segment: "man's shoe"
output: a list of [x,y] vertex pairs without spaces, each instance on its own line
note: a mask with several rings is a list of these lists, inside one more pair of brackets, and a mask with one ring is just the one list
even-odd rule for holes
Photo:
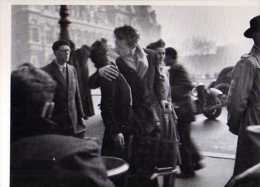
[[177,173],[176,176],[176,178],[191,178],[195,177],[195,172],[183,173],[182,171],[181,173]]
[[196,171],[197,170],[203,169],[204,167],[205,166],[201,163],[199,162],[193,165],[193,169]]

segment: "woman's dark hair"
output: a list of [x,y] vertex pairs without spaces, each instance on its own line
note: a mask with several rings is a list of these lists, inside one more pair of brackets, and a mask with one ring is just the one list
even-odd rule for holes
[[127,43],[129,47],[135,47],[138,42],[138,41],[140,37],[136,29],[131,26],[127,25],[123,25],[125,26],[115,28],[114,33],[115,37],[120,40],[126,40]]
[[93,43],[91,47],[91,50],[90,57],[96,68],[99,68],[104,66],[108,64],[107,53],[107,40],[103,38],[100,40],[98,40]]
[[166,46],[165,42],[161,39],[160,39],[155,42],[153,42],[146,46],[148,47],[145,48],[156,50],[154,49],[161,48],[165,47],[165,44]]
[[173,59],[177,59],[177,54],[178,56],[176,49],[175,49],[171,47],[167,47],[165,50],[165,55],[168,56],[172,57]]
[[80,48],[76,50],[75,49],[74,55],[74,59],[75,57],[77,61],[78,60],[81,64],[85,63],[90,56],[90,47],[86,45],[82,45],[81,48]]

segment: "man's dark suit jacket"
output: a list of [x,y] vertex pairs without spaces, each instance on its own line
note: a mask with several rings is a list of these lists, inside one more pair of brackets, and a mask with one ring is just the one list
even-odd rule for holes
[[84,125],[81,120],[84,118],[84,113],[82,107],[81,99],[78,84],[77,74],[75,68],[67,63],[67,81],[64,77],[60,71],[58,66],[54,60],[53,62],[49,64],[42,68],[45,71],[55,80],[57,84],[54,97],[55,107],[53,113],[53,119],[59,126],[61,134],[72,135],[76,135],[76,134],[84,132],[86,127]]
[[36,186],[55,187],[61,186],[66,187],[115,187],[109,179],[108,179],[105,167],[100,156],[100,149],[98,143],[91,139],[81,139],[73,137],[49,134],[40,134],[43,132],[38,132],[38,135],[29,136],[20,139],[11,144],[10,154],[11,152],[10,169],[10,187]]

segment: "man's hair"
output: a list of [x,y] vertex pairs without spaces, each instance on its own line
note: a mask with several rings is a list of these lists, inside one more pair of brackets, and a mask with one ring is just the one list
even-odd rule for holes
[[[29,63],[25,63],[20,66],[15,70],[11,74],[11,113],[15,115],[19,113],[25,113],[29,111],[27,110],[34,111],[38,111],[46,101],[50,94],[53,94],[56,86],[55,82],[47,73],[40,69],[35,67]],[[17,116],[11,116],[14,117],[19,117]]]
[[107,65],[107,43],[106,39],[102,38],[101,40],[98,40],[93,43],[91,47],[91,52],[90,57],[92,61],[95,65],[96,68],[99,68],[104,66]]
[[52,46],[53,51],[54,51],[58,50],[60,46],[65,45],[69,46],[70,48],[73,46],[71,46],[73,42],[71,42],[71,43],[65,40],[57,40],[59,41],[55,41]]
[[120,40],[126,40],[127,43],[129,47],[133,47],[137,44],[140,37],[136,29],[131,26],[127,25],[126,25],[119,27],[115,28],[114,33],[115,37]]
[[146,48],[156,50],[154,49],[160,48],[164,48],[166,44],[165,43],[162,39],[160,39],[156,41],[149,44],[149,46],[148,44]]
[[177,59],[177,54],[178,56],[176,49],[175,49],[172,47],[167,47],[165,50],[165,55],[168,56],[172,57],[173,59]]

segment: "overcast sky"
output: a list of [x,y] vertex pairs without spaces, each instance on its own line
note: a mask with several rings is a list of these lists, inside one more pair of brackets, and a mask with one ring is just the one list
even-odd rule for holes
[[246,52],[248,51],[251,44],[251,41],[243,37],[243,33],[249,26],[249,20],[256,15],[260,14],[260,6],[256,5],[256,6],[188,6],[154,6],[153,8],[156,10],[158,22],[162,25],[162,38],[166,41],[168,46],[173,46],[180,50],[181,53],[186,53],[185,46],[189,38],[196,37],[204,38],[208,40],[213,40],[219,45],[236,44]]

